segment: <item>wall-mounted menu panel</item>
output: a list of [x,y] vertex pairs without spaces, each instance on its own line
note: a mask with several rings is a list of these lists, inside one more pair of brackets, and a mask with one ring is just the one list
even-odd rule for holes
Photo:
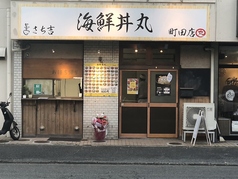
[[114,97],[118,95],[118,64],[116,63],[86,63],[84,66],[84,95],[87,96],[94,96],[92,97],[99,96],[109,96]]

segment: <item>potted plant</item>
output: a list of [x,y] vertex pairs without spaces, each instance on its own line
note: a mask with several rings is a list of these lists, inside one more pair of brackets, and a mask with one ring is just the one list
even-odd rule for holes
[[25,98],[32,92],[28,89],[30,88],[26,85],[24,85],[22,89],[23,98]]
[[29,92],[28,97],[31,98],[32,98],[32,93],[29,89],[28,94]]

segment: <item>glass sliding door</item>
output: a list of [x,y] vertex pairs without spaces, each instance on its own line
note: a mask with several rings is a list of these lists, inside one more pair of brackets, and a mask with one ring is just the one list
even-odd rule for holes
[[178,133],[178,104],[178,74],[177,70],[153,70],[148,70],[148,74],[150,83],[150,87],[148,93],[149,97],[148,102],[148,130],[147,128],[148,137],[177,137]]
[[[120,137],[177,137],[178,135],[178,74],[177,70],[156,70],[136,71],[121,71],[120,96]],[[146,89],[144,88],[146,85]]]
[[[146,137],[147,131],[147,88],[148,90],[147,81],[147,71],[129,71],[123,70],[125,71],[121,71],[120,82],[120,137]],[[141,86],[141,77],[143,77],[143,87],[145,91],[140,91],[142,90],[138,88]],[[142,97],[143,99],[140,98]]]

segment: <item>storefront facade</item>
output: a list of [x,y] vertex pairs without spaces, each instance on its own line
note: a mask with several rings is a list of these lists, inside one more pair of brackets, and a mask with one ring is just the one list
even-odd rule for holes
[[[11,43],[10,48],[12,73],[10,80],[12,85],[9,89],[14,92],[13,109],[16,120],[20,125],[23,136],[72,136],[86,139],[94,137],[91,121],[94,116],[103,112],[109,117],[109,125],[107,138],[112,139],[134,137],[165,137],[176,138],[182,136],[183,114],[183,104],[188,102],[205,103],[215,103],[217,113],[219,109],[218,105],[219,65],[219,41],[236,42],[236,28],[233,24],[237,17],[230,18],[231,14],[226,14],[228,19],[226,22],[232,30],[224,34],[224,23],[218,12],[222,12],[224,4],[231,8],[230,12],[236,11],[236,1],[212,1],[196,3],[192,1],[184,2],[123,3],[115,2],[111,3],[93,2],[37,2],[11,1],[10,7],[11,13],[10,23]],[[138,101],[140,79],[141,75],[146,78],[147,97],[143,97],[142,103]],[[194,87],[193,95],[189,97],[180,95],[184,87]],[[33,94],[33,98],[23,98],[22,88],[25,84]],[[202,81],[197,83],[197,77]],[[188,86],[187,81],[192,81]]]

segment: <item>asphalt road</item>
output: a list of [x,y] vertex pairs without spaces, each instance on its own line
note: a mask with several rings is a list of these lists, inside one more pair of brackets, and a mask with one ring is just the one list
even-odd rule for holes
[[238,166],[238,147],[187,147],[182,146],[162,147],[123,147],[101,146],[94,147],[92,146],[80,146],[48,145],[22,145],[0,144],[0,163],[13,163],[52,164],[116,164],[122,164],[153,165],[196,165],[202,166],[206,165],[223,166]]
[[14,179],[12,178],[20,179],[83,179],[192,179],[236,179],[238,175],[237,166],[207,166],[185,165],[152,165],[114,164],[116,165],[108,164],[33,164],[21,163],[15,164],[11,163],[3,164],[0,163],[0,172],[1,170],[0,179]]

